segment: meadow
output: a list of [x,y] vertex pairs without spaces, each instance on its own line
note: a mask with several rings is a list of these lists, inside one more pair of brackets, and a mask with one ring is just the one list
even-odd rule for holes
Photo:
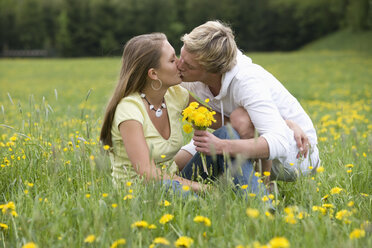
[[367,53],[348,51],[319,51],[305,50],[291,53],[254,53],[248,54],[253,60],[275,75],[300,102],[312,119],[317,131],[322,166],[315,175],[302,178],[295,182],[278,182],[279,194],[273,196],[277,211],[273,214],[268,211],[260,197],[251,195],[246,199],[236,194],[228,180],[222,180],[216,183],[212,190],[198,197],[191,196],[184,198],[167,191],[156,183],[145,183],[140,180],[128,181],[116,189],[111,182],[110,162],[98,139],[104,108],[117,81],[121,58],[44,59],[0,59],[0,247],[117,247],[372,247],[372,156],[372,105],[371,79],[372,75],[372,56]]

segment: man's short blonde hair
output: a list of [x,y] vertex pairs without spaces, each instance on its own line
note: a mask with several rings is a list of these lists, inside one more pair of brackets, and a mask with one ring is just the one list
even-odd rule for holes
[[197,61],[206,71],[213,73],[224,73],[232,69],[236,62],[237,48],[232,30],[229,26],[218,21],[209,21],[193,29],[191,33],[184,35],[181,39],[184,43],[184,48],[190,53],[194,54]]

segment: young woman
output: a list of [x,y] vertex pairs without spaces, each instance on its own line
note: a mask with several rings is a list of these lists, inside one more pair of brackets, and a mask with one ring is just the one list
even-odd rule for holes
[[182,129],[180,120],[181,112],[189,102],[189,93],[179,85],[181,82],[180,73],[176,66],[177,58],[175,52],[163,33],[155,33],[137,36],[128,41],[124,48],[120,78],[112,97],[107,107],[100,136],[102,143],[110,146],[110,157],[112,168],[112,174],[115,180],[119,180],[140,175],[146,179],[165,180],[171,179],[185,185],[190,186],[193,191],[199,191],[205,188],[204,185],[182,178],[173,173],[177,170],[175,163],[172,163],[174,157],[183,144]]

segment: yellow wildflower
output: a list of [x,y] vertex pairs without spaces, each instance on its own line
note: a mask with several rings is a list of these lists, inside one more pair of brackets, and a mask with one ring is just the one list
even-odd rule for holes
[[109,195],[107,193],[103,193],[102,196],[103,197],[107,197]]
[[268,171],[266,171],[262,174],[265,174],[263,175],[267,177],[271,175],[272,174]]
[[241,187],[243,190],[248,188],[248,185],[242,185]]
[[273,248],[285,248],[290,247],[290,244],[288,240],[284,237],[275,237],[269,241],[270,246]]
[[129,194],[125,196],[124,196],[123,200],[128,200],[129,198],[129,200],[134,198],[134,196],[130,194]]
[[0,222],[0,228],[4,229],[5,230],[9,229],[8,228],[8,225]]
[[112,206],[114,208],[116,208],[118,205],[119,204],[113,203]]
[[202,216],[197,216],[192,220],[195,222],[200,223],[204,223],[204,225],[208,227],[211,226],[211,222],[209,218]]
[[154,239],[153,242],[155,244],[170,245],[170,242],[166,239],[162,237],[158,237]]
[[332,188],[330,192],[333,196],[333,194],[338,194],[344,189],[337,187],[333,187],[335,188]]
[[110,248],[116,248],[120,245],[122,245],[126,244],[126,240],[124,239],[119,239],[115,241],[114,241],[112,245],[111,244]]
[[96,240],[96,236],[94,235],[89,235],[85,238],[84,243],[92,243]]
[[183,185],[182,188],[182,190],[187,191],[191,190],[190,189],[190,187],[186,185]]
[[148,222],[141,220],[143,221],[138,221],[133,223],[131,226],[133,228],[137,227],[138,228],[147,228],[149,226]]
[[166,214],[164,215],[160,218],[159,223],[164,225],[165,224],[172,220],[174,217],[175,216],[170,214]]
[[319,173],[325,172],[323,171],[325,170],[323,166],[319,166],[321,167],[317,167],[316,171]]
[[156,225],[152,224],[151,223],[148,227],[148,229],[156,229],[157,228]]
[[251,208],[247,208],[246,213],[249,217],[253,218],[257,218],[259,215],[259,211],[256,209]]
[[103,149],[106,150],[106,151],[110,149],[110,146],[108,145],[103,146]]
[[182,236],[178,238],[175,243],[174,243],[176,247],[182,247],[189,248],[193,243],[194,242],[193,239],[186,236]]
[[192,132],[193,129],[191,124],[184,124],[183,127],[183,131],[188,134]]
[[352,164],[346,164],[345,167],[348,168],[353,168],[355,166]]
[[350,207],[354,206],[354,202],[353,201],[349,201],[347,205],[349,207]]
[[267,195],[263,196],[261,200],[264,202],[268,201],[270,199],[266,196]]
[[31,242],[27,243],[26,244],[21,247],[23,248],[37,248],[38,247],[35,243]]
[[165,200],[159,204],[166,207],[171,205],[171,203],[169,201]]
[[351,240],[356,239],[358,239],[365,236],[365,230],[361,229],[357,229],[359,228],[355,229],[350,233],[349,237]]

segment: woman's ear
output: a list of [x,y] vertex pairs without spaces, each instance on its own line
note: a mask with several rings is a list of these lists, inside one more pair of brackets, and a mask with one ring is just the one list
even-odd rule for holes
[[156,70],[154,68],[150,68],[148,71],[148,77],[153,80],[157,80],[158,78]]

